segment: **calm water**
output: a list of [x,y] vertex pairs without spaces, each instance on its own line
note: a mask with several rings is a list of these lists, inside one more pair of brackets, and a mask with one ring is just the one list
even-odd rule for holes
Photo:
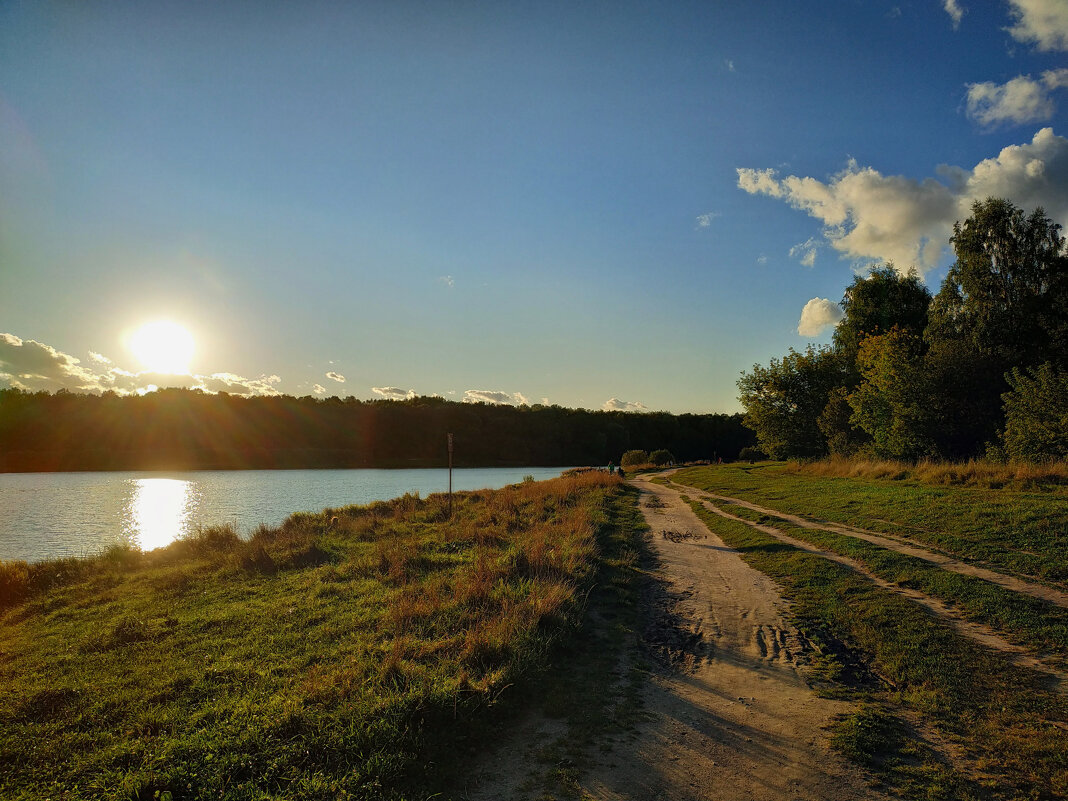
[[[243,535],[261,524],[277,525],[291,513],[390,499],[412,491],[424,496],[448,489],[447,470],[412,469],[408,470],[260,470],[229,471],[46,473],[0,474],[0,560],[36,561],[50,558],[91,555],[119,542],[129,542],[147,550],[164,546],[198,526],[232,522]],[[558,476],[564,468],[482,468],[453,470],[453,490],[496,488],[521,481],[526,474],[541,479]]]

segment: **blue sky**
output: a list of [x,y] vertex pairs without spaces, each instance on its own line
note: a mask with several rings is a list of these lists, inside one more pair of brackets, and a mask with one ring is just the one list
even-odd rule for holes
[[[1068,0],[702,3],[48,3],[0,3],[0,384],[31,388],[129,391],[166,383],[232,391],[379,397],[437,393],[447,398],[704,412],[738,410],[735,382],[741,371],[795,347],[829,341],[841,294],[857,272],[886,259],[919,269],[935,292],[949,262],[948,235],[975,199],[994,193],[1068,222]],[[127,348],[130,331],[159,318],[185,326],[197,342],[188,376],[155,376]]]

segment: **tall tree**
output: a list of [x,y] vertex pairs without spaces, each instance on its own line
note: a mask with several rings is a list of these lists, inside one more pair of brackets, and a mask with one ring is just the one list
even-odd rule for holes
[[887,333],[895,326],[905,332],[921,336],[927,324],[931,294],[914,269],[905,274],[899,273],[891,263],[872,269],[867,276],[858,276],[846,290],[840,304],[845,316],[836,328],[833,337],[834,346],[840,351],[848,365],[854,365],[862,342],[868,336]]
[[842,361],[833,349],[809,346],[803,353],[792,349],[781,359],[772,359],[768,366],[754,365],[751,372],[743,374],[738,382],[739,398],[746,412],[743,423],[755,432],[761,449],[772,458],[815,457],[827,454],[827,443],[818,423],[821,412],[827,404],[830,393],[843,379]]
[[952,243],[957,258],[932,303],[925,338],[929,348],[927,359],[938,404],[940,449],[946,456],[971,456],[996,437],[1004,420],[1000,396],[1009,389],[1004,373],[1012,368],[1033,366],[1049,360],[1063,365],[1068,358],[1068,258],[1059,225],[1046,217],[1041,207],[1028,215],[1005,199],[992,198],[973,204],[972,217],[955,225]]

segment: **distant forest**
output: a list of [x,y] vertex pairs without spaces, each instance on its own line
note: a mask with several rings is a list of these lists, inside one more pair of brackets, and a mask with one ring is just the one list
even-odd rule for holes
[[351,398],[244,397],[168,388],[141,396],[30,392],[0,389],[0,472],[70,471],[136,469],[351,468],[440,467],[447,463],[446,433],[454,434],[456,467],[602,465],[615,462],[629,449],[668,449],[680,461],[733,457],[755,440],[738,415],[606,412],[548,406],[515,407],[452,402],[430,396],[401,401],[363,401]]
[[847,289],[841,304],[844,315],[829,346],[791,352],[766,366],[756,365],[738,381],[746,424],[756,433],[761,451],[774,458],[812,458],[832,454],[913,460],[930,458],[954,460],[975,457],[1029,461],[1068,460],[1068,253],[1059,227],[1039,209],[1027,214],[1004,199],[991,198],[974,204],[972,217],[956,224],[950,242],[957,256],[937,294],[933,296],[914,272],[903,274],[888,264],[856,279]]

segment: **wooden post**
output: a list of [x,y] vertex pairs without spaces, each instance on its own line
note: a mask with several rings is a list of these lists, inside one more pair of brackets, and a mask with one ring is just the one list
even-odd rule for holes
[[448,515],[451,520],[452,514],[452,473],[453,451],[453,433],[447,433],[448,457]]

